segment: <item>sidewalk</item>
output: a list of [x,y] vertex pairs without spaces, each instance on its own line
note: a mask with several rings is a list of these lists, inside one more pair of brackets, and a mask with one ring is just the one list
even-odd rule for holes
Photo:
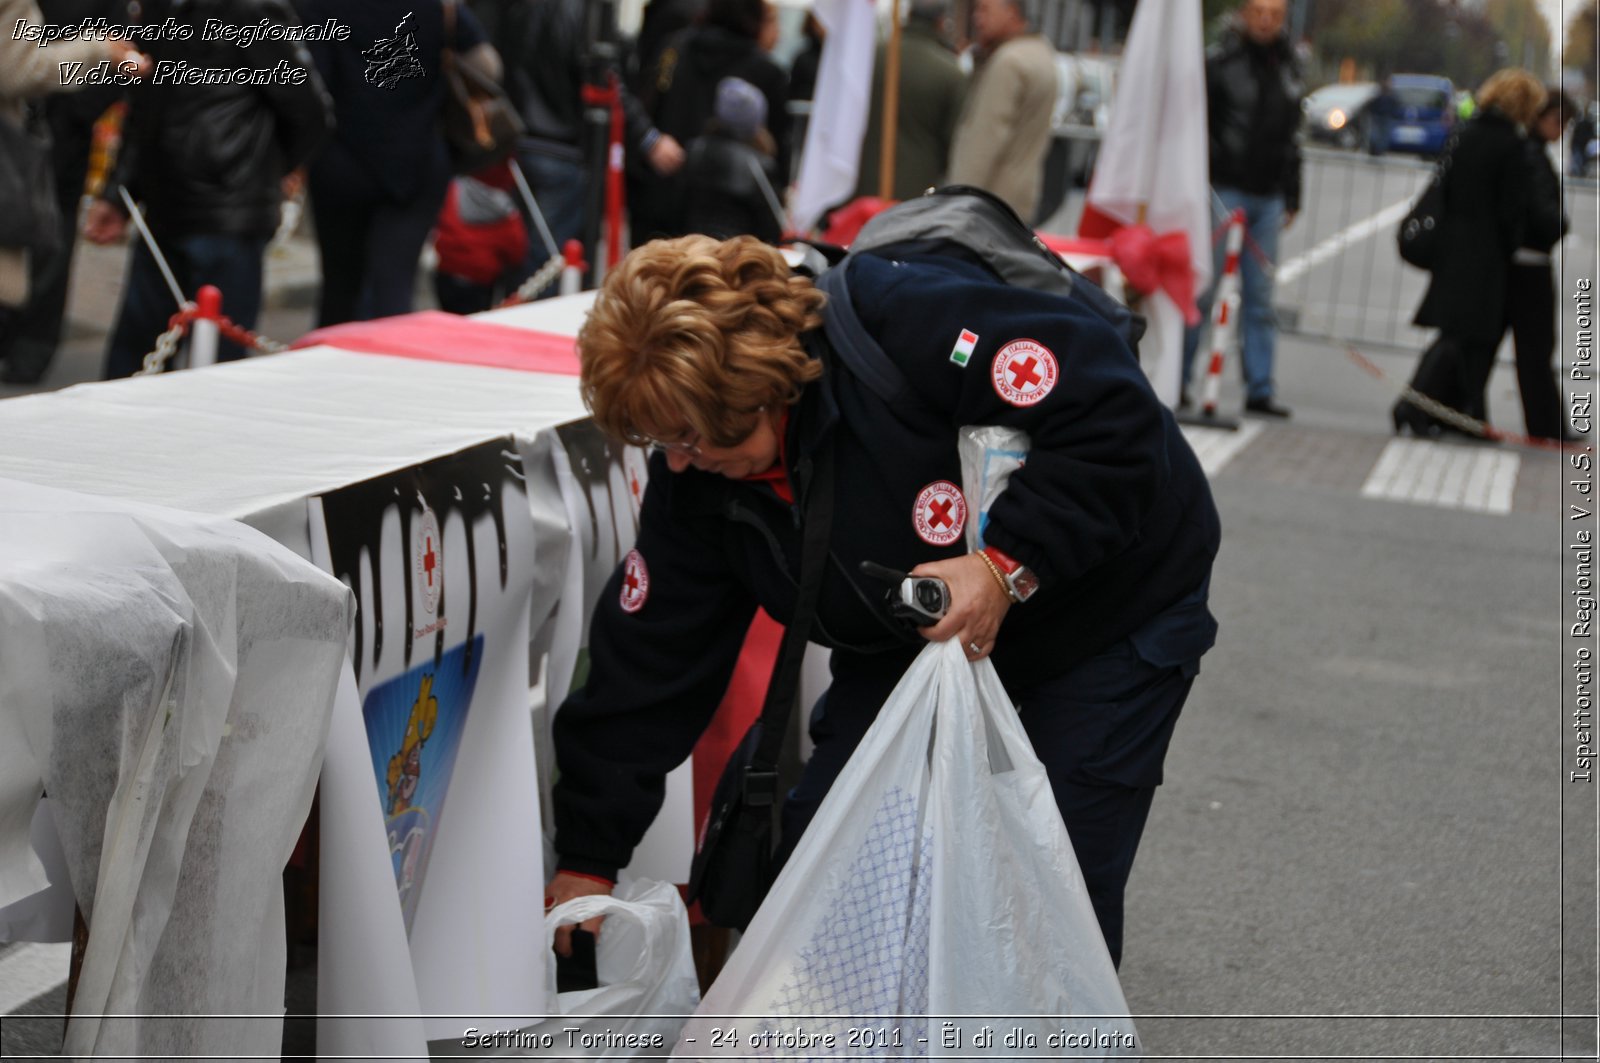
[[[48,391],[100,379],[107,337],[113,325],[121,297],[128,246],[102,247],[81,240],[75,254],[63,339],[51,368],[39,384],[22,386],[0,384],[0,399]],[[320,281],[319,260],[314,241],[304,229],[283,244],[270,248],[266,259],[262,314],[256,331],[267,337],[287,344],[310,330]]]

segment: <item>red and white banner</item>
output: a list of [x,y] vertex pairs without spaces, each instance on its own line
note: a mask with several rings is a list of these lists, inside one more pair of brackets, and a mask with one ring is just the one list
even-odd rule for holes
[[[1194,271],[1194,291],[1204,291],[1211,273],[1206,95],[1200,6],[1190,0],[1142,0],[1136,8],[1123,56],[1112,112],[1087,199],[1080,235],[1105,236],[1118,227],[1143,222],[1157,234],[1181,232],[1187,236],[1189,259]],[[1160,399],[1173,406],[1179,397],[1183,336],[1182,312],[1165,290],[1148,295],[1143,308],[1150,326],[1141,348],[1143,362]]]

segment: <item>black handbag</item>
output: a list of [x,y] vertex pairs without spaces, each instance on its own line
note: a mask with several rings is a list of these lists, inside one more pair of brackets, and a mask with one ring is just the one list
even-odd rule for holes
[[58,250],[61,242],[59,211],[55,198],[50,139],[37,122],[16,125],[0,117],[0,247],[31,250],[36,256],[50,255]]
[[797,697],[799,676],[825,565],[833,507],[833,466],[831,442],[818,453],[806,501],[802,538],[801,570],[796,607],[783,635],[761,714],[731,756],[717,786],[693,857],[688,892],[690,902],[699,901],[703,915],[714,925],[744,931],[760,906],[778,873],[775,860],[780,802],[778,764],[791,729],[789,723]]
[[446,44],[441,53],[441,72],[446,88],[441,122],[455,174],[469,174],[499,162],[511,154],[524,130],[520,115],[498,83],[472,64],[462,60],[456,49],[456,0],[445,0],[443,7]]
[[1444,221],[1444,181],[1450,165],[1453,142],[1447,145],[1437,165],[1432,179],[1401,222],[1396,234],[1399,256],[1408,264],[1429,271],[1434,269],[1439,256],[1440,234]]

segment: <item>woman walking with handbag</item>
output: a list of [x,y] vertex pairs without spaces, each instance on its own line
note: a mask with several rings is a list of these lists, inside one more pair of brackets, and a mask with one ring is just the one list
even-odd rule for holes
[[[1443,207],[1430,285],[1413,321],[1418,326],[1439,328],[1439,335],[1420,362],[1410,384],[1416,391],[1472,418],[1483,420],[1487,413],[1484,393],[1505,322],[1505,299],[1513,252],[1521,243],[1526,222],[1529,182],[1521,131],[1536,118],[1547,94],[1541,81],[1525,70],[1509,68],[1492,75],[1479,90],[1477,111],[1455,136],[1443,182]],[[1397,435],[1405,428],[1422,437],[1437,437],[1451,427],[1402,398],[1390,411]]]

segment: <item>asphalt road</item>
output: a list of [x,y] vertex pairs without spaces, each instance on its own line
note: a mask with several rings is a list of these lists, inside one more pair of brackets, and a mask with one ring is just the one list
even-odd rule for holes
[[[1248,422],[1245,435],[1200,432],[1225,530],[1212,593],[1222,631],[1180,722],[1130,887],[1123,984],[1150,1058],[1175,1059],[1596,1059],[1596,784],[1569,781],[1578,753],[1571,715],[1576,706],[1573,539],[1595,519],[1571,520],[1570,456],[1509,446],[1423,444],[1392,448],[1386,414],[1393,392],[1346,356],[1350,340],[1396,381],[1408,375],[1421,343],[1404,328],[1423,280],[1394,257],[1392,227],[1369,219],[1414,194],[1424,174],[1417,167],[1316,154],[1309,165],[1307,210],[1286,240],[1278,268],[1290,274],[1281,294],[1304,330],[1281,339],[1278,394],[1296,411],[1289,423]],[[1595,195],[1592,186],[1570,190],[1574,228],[1563,272],[1563,365],[1574,357],[1578,278],[1595,279]],[[49,385],[91,378],[110,313],[104,283],[76,293],[77,334]],[[59,1030],[0,1024],[6,1055],[58,1052]],[[1502,428],[1521,428],[1514,380],[1503,362],[1490,385],[1491,410]],[[299,295],[268,314],[262,331],[287,339],[310,322]],[[39,975],[41,999],[6,1008],[60,1011],[59,989]],[[1223,408],[1237,410],[1238,388],[1230,368]]]

